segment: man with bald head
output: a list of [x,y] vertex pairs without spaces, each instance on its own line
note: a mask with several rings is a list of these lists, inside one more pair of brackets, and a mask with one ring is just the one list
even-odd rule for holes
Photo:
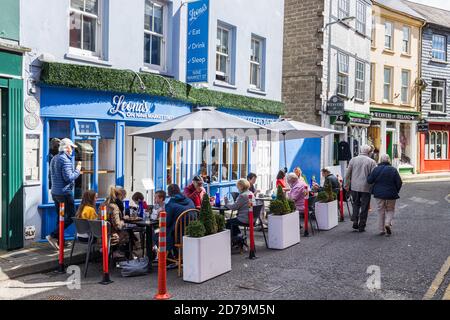
[[356,157],[352,158],[348,166],[345,178],[345,187],[346,191],[351,191],[353,202],[353,212],[351,220],[353,221],[353,229],[363,232],[365,231],[371,196],[370,190],[370,186],[367,181],[368,176],[370,175],[376,166],[376,162],[368,156],[372,147],[365,145],[361,147],[360,154]]

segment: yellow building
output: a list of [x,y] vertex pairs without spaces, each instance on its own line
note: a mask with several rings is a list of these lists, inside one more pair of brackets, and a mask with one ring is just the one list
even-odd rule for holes
[[424,19],[417,13],[405,5],[399,0],[380,0],[374,1],[373,12],[373,18],[371,61],[371,110],[372,119],[368,134],[368,141],[374,145],[379,154],[386,153],[390,155],[394,165],[399,168],[400,172],[414,172],[418,169],[417,150],[418,146],[417,141],[416,129],[420,113],[420,98],[418,82],[420,78],[420,70],[421,30],[424,24]]

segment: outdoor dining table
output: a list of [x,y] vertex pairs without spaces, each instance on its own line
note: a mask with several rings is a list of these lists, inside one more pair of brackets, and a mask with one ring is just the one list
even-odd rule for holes
[[225,215],[225,211],[230,210],[229,208],[224,205],[219,206],[221,207],[212,206],[212,208],[211,206],[212,210],[216,211],[220,211],[218,212],[222,215]]

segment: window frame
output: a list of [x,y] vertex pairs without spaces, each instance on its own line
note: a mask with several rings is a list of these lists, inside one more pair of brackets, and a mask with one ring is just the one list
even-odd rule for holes
[[[348,17],[350,14],[350,0],[338,0],[338,19],[342,19]],[[343,5],[344,7],[344,8],[342,7]]]
[[[346,97],[348,97],[349,91],[349,76],[350,72],[349,68],[350,64],[350,56],[347,54],[342,52],[338,52],[337,57],[338,61],[337,70],[337,83],[336,90],[337,94]],[[346,62],[346,71],[342,71],[341,68],[342,63],[341,62],[340,57],[344,57]],[[341,79],[346,79],[345,88],[345,93],[341,92],[339,90],[343,85],[340,80]]]
[[376,72],[376,65],[375,63],[371,63],[370,66],[370,101],[375,101],[375,90]]
[[[447,83],[446,80],[442,79],[432,79],[430,89],[430,107],[431,111],[440,112],[446,112],[446,87]],[[437,101],[433,102],[433,90],[435,90],[442,93],[442,103],[438,103],[438,96],[436,93],[436,100]],[[442,83],[442,87],[437,87],[432,85],[436,82]],[[433,109],[433,106],[438,106],[440,105],[442,107],[441,110]]]
[[[401,103],[405,105],[410,105],[410,96],[411,76],[411,71],[407,69],[402,69],[401,72],[401,93],[400,95]],[[408,77],[407,80],[408,80],[406,86],[403,81],[403,75],[406,73]],[[406,89],[406,100],[403,99],[403,90]]]
[[[390,21],[386,20],[385,19],[384,26],[384,49],[394,51],[394,23]],[[390,34],[387,34],[388,27],[387,29],[387,27],[388,23],[391,27],[391,31]],[[386,42],[388,36],[390,40],[389,47],[386,46]]]
[[[449,161],[449,132],[445,130],[431,130],[425,135],[424,152],[425,160],[434,160]],[[437,157],[437,151],[440,147],[440,157]],[[438,138],[440,134],[441,140],[438,144]],[[433,156],[432,153],[432,149],[433,151]]]
[[[393,84],[394,68],[390,66],[384,66],[383,71],[383,102],[389,103],[393,103]],[[385,87],[387,84],[386,80],[385,71],[388,69],[390,71],[389,88],[389,99],[386,99],[385,94]]]
[[[366,89],[365,91],[366,77],[366,63],[363,61],[356,59],[355,62],[355,100],[363,102],[367,99],[365,99],[365,95]],[[362,72],[362,78],[358,78],[358,73]],[[357,70],[358,66],[362,66],[362,70]],[[363,95],[362,96],[358,96],[358,92],[359,92]],[[362,88],[358,88],[358,85],[362,86],[360,87]]]
[[[447,61],[447,38],[445,35],[439,34],[434,34],[436,33],[432,34],[432,45],[431,56],[433,60],[442,61]],[[443,39],[444,43],[443,44],[443,49],[436,49],[434,45],[435,43],[434,39],[439,37]],[[443,54],[444,58],[445,59],[443,59],[436,57],[435,56],[435,52],[439,52],[439,53]]]
[[[101,59],[103,54],[103,50],[102,46],[103,42],[103,0],[98,0],[97,15],[84,11],[78,9],[72,8],[71,1],[69,0],[69,53],[81,56]],[[95,51],[83,49],[84,27],[81,21],[81,36],[80,40],[81,48],[71,46],[70,27],[70,20],[73,13],[88,17],[96,20],[95,24],[96,28],[95,37]],[[85,5],[85,0],[83,0],[83,4]]]
[[[166,71],[167,58],[166,57],[167,48],[166,47],[167,39],[166,41],[167,33],[167,24],[166,11],[167,13],[166,5],[158,1],[148,0],[144,0],[144,24],[143,28],[144,34],[143,40],[144,48],[143,55],[144,53],[143,62],[144,66],[148,68],[160,71]],[[158,33],[153,30],[146,29],[145,22],[146,15],[145,10],[148,2],[152,4],[153,15],[154,13],[154,7],[156,6],[161,8],[162,12],[162,34]],[[146,50],[145,45],[145,39],[147,35],[150,36],[150,47],[152,42],[152,37],[156,37],[160,38],[161,43],[160,56],[160,65],[152,63],[151,58],[151,46],[149,52],[150,56],[149,59],[150,63],[146,62],[146,58],[145,53]],[[154,29],[154,22],[153,23],[152,29]]]
[[[356,31],[360,33],[361,34],[366,35],[367,23],[367,9],[366,4],[361,1],[362,0],[357,0],[356,3]],[[362,14],[362,16],[359,15]]]
[[[100,134],[98,120],[90,120],[78,119],[74,119],[74,123],[75,131],[76,136],[85,137],[100,137]],[[84,133],[80,132],[80,124],[81,122],[94,124],[95,128],[95,133]]]
[[[227,26],[223,24],[217,24],[217,31],[216,40],[217,42],[217,37],[219,33],[219,30],[221,30],[223,36],[223,31],[226,31],[228,34],[227,49],[227,53],[224,53],[218,50],[218,46],[216,42],[216,46],[215,53],[216,57],[215,80],[227,84],[232,84],[232,74],[231,70],[232,58],[232,41],[233,31],[232,27]],[[225,66],[227,71],[223,72],[218,70],[219,65],[218,62],[219,61],[218,56],[226,57],[226,62]],[[216,78],[219,76],[223,77],[226,79],[224,80]],[[222,36],[220,40],[222,42]]]
[[[264,43],[264,39],[254,35],[252,35],[251,38],[251,45],[250,66],[250,88],[258,90],[264,90],[263,81],[264,64],[263,49]],[[253,49],[252,47],[254,42],[258,42],[259,44],[259,62],[253,60]],[[253,84],[252,81],[252,67],[256,67],[258,71],[257,84],[257,85]]]
[[[402,29],[402,53],[407,55],[411,54],[411,27],[404,25]],[[405,37],[405,30],[408,30],[408,37],[406,40]],[[405,42],[406,44],[406,51],[405,48]]]

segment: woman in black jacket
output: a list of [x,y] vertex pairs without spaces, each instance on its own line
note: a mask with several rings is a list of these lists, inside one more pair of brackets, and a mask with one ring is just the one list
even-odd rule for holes
[[377,209],[379,213],[379,223],[380,235],[385,235],[390,236],[391,234],[392,222],[395,210],[396,200],[400,198],[399,193],[402,186],[402,180],[396,168],[392,167],[389,155],[382,155],[380,158],[380,163],[367,178],[367,182],[372,185],[372,194],[373,194],[377,204]]

